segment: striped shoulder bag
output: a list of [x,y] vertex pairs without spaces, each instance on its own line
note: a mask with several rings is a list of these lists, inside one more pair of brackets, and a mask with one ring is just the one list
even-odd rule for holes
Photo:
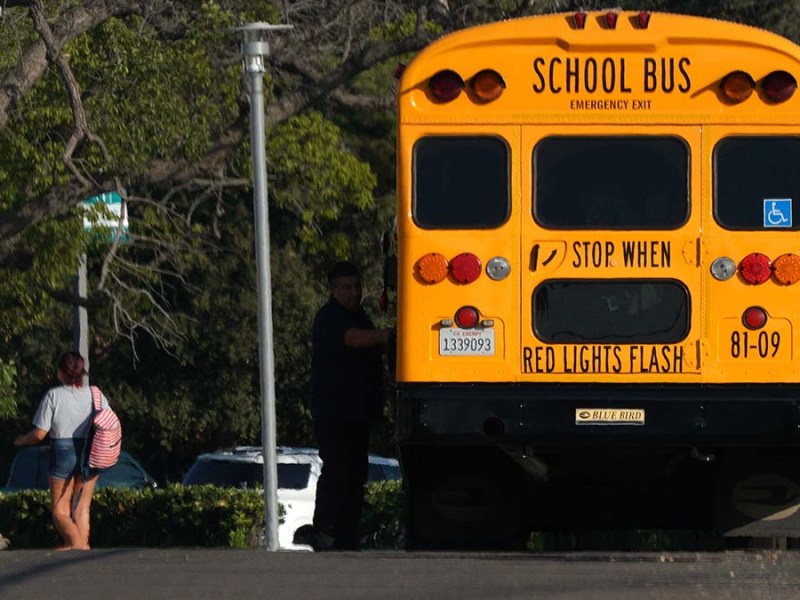
[[114,411],[109,408],[102,408],[102,396],[100,390],[95,386],[91,386],[94,410],[91,421],[91,426],[87,443],[89,447],[88,458],[88,466],[95,471],[102,471],[113,467],[118,461],[121,449],[122,430],[119,418]]

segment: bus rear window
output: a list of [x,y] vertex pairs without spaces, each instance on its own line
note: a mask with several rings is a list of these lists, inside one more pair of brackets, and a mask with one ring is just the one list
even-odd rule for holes
[[497,227],[508,219],[510,210],[509,167],[509,150],[505,142],[497,137],[430,136],[421,139],[415,144],[413,157],[414,179],[413,217],[419,227],[431,229],[480,229]]
[[689,152],[685,142],[672,136],[632,136],[628,137],[548,137],[538,143],[533,154],[533,218],[542,226],[554,229],[620,229],[663,230],[679,228],[687,219],[689,212]]
[[726,228],[736,230],[761,230],[768,228],[795,230],[800,228],[800,218],[792,220],[792,207],[794,199],[800,201],[800,137],[752,137],[726,137],[716,145],[714,152],[714,212],[717,223]]
[[675,280],[653,279],[629,280],[574,280],[546,280],[534,290],[532,301],[534,332],[541,341],[553,343],[656,343],[663,344],[680,342],[688,335],[690,304],[688,291],[683,284]]

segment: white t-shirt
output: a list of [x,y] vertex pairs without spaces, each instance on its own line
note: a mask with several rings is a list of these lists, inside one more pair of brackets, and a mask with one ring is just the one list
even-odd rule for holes
[[[88,386],[79,387],[65,386],[59,386],[49,390],[41,401],[33,418],[33,425],[38,428],[49,432],[51,439],[86,437],[93,410],[92,392]],[[108,400],[101,392],[102,400],[102,408],[109,408]]]

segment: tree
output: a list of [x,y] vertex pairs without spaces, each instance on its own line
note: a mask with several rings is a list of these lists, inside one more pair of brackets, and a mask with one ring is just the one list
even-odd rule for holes
[[[181,458],[162,470],[174,478],[190,453],[205,447],[255,439],[258,420],[255,315],[247,96],[243,91],[237,38],[225,29],[242,22],[261,20],[294,24],[294,31],[273,36],[266,80],[274,298],[279,440],[301,444],[309,435],[303,399],[307,370],[309,316],[325,297],[323,282],[326,263],[334,257],[350,257],[366,267],[366,301],[373,304],[379,290],[376,246],[379,232],[390,227],[394,192],[394,67],[431,40],[447,31],[487,21],[559,10],[605,7],[605,3],[567,0],[331,0],[326,2],[231,0],[5,0],[0,18],[0,325],[4,343],[0,358],[17,369],[18,425],[27,421],[58,354],[69,341],[70,282],[80,252],[87,252],[90,266],[93,376],[112,386],[131,417],[125,440],[152,458],[177,451]],[[798,10],[787,0],[762,8],[748,0],[621,2],[625,8],[672,10],[747,20],[795,36],[796,20],[776,18]],[[109,245],[107,234],[86,235],[78,207],[88,196],[114,189],[126,197],[131,215],[130,240]]]

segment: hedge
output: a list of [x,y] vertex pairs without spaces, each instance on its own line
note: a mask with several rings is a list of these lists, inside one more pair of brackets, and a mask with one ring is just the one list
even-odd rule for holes
[[[191,486],[171,485],[165,488],[150,489],[105,488],[96,490],[92,504],[92,520],[91,543],[93,547],[172,547],[176,546],[229,547],[254,547],[259,545],[264,513],[263,494],[258,490],[243,490],[210,486]],[[57,546],[61,541],[51,521],[49,506],[49,490],[29,490],[0,495],[0,532],[11,541],[11,549],[47,548]],[[404,541],[399,508],[402,504],[401,481],[369,483],[366,494],[362,530],[365,548],[401,548]],[[278,511],[282,519],[283,507]]]

